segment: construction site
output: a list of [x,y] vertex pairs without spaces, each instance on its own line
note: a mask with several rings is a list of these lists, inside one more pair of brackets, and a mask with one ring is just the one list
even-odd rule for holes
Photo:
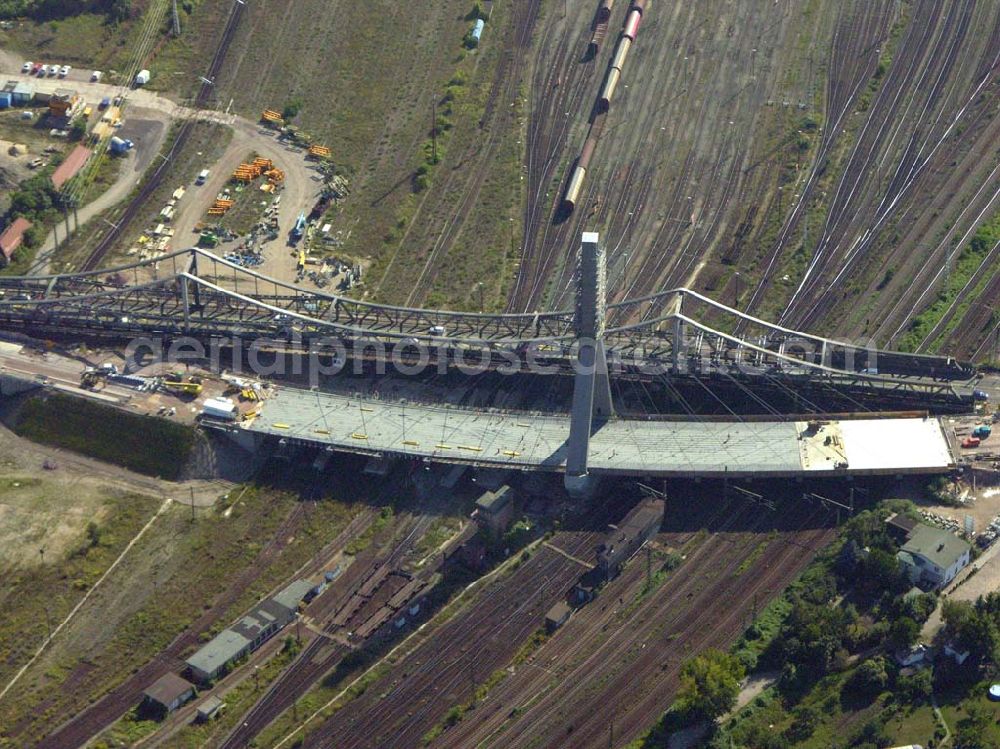
[[715,749],[1000,745],[1000,708],[985,695],[1000,666],[964,622],[996,615],[989,595],[1000,587],[1000,265],[1000,108],[1000,6],[985,1],[595,0],[579,3],[441,1],[426,8],[296,0],[282,4],[150,0],[112,16],[91,7],[51,22],[37,2],[0,17],[0,137],[12,144],[0,167],[0,442],[9,458],[0,462],[0,602],[0,746],[67,747],[675,747]]

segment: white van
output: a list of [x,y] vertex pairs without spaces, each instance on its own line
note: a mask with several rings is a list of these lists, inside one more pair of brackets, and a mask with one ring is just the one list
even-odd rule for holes
[[207,180],[211,170],[205,169],[198,174],[196,181],[196,185],[200,185],[204,184]]

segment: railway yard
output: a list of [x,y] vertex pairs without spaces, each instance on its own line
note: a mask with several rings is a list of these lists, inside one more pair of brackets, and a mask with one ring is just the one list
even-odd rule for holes
[[[49,160],[0,197],[0,227],[22,232],[0,243],[0,471],[0,529],[13,548],[0,561],[0,749],[489,747],[653,749],[677,719],[738,749],[760,749],[738,732],[768,709],[780,747],[821,745],[791,737],[803,695],[841,679],[846,691],[812,722],[843,721],[834,749],[866,746],[850,721],[893,695],[851,712],[848,686],[873,656],[890,662],[883,689],[897,686],[894,616],[913,619],[915,642],[955,636],[947,601],[972,574],[984,570],[954,601],[990,591],[1000,525],[1000,373],[1000,4],[989,0],[525,0],[396,4],[322,0],[209,0],[123,4],[118,22],[89,7],[52,20],[31,0],[0,11],[3,139],[23,136]],[[86,181],[124,136],[107,192],[80,204],[84,181],[49,184],[69,134],[43,124],[54,99],[85,108]],[[831,682],[785,668],[762,675],[763,657],[792,653],[784,634],[807,609],[854,622],[824,658]],[[716,712],[686,710],[699,658],[744,658],[749,637],[763,648],[732,672],[736,691]],[[97,23],[102,41],[132,56],[106,71],[31,63]],[[962,736],[953,692],[934,681],[926,700],[934,733]],[[49,539],[37,517],[20,534],[29,489],[46,512],[66,504]],[[227,334],[223,348],[159,361],[152,343],[200,346]],[[1,185],[30,168],[15,147],[0,159]],[[921,570],[922,538],[960,559]],[[821,601],[798,589],[818,567],[832,594]],[[1000,661],[977,665],[981,687],[1000,673]],[[133,445],[161,459],[134,462]]]

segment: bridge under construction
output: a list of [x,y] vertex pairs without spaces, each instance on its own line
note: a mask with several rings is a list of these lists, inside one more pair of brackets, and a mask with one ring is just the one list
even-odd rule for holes
[[[937,418],[891,418],[798,421],[610,419],[591,432],[586,454],[586,470],[595,475],[623,475],[667,477],[738,477],[849,476],[948,472],[955,464],[944,427]],[[269,440],[374,456],[523,470],[566,471],[573,428],[570,415],[494,411],[366,399],[350,395],[283,388],[264,404],[258,416],[240,426],[227,427],[248,447],[256,447]]]
[[[400,368],[429,366],[451,370],[469,366],[506,374],[555,373],[573,377],[572,406],[563,414],[502,414],[487,410],[368,402],[327,393],[283,388],[247,423],[229,429],[242,438],[311,442],[333,450],[416,457],[430,461],[500,465],[565,472],[570,487],[596,474],[677,475],[800,475],[947,471],[955,462],[940,424],[934,418],[873,418],[869,412],[899,410],[944,413],[968,412],[977,395],[975,368],[954,358],[890,352],[783,328],[734,310],[684,288],[607,306],[605,256],[597,233],[584,233],[578,254],[575,310],[498,315],[391,307],[308,290],[265,277],[196,248],[109,270],[57,276],[0,278],[0,327],[38,337],[114,340],[225,340],[264,347],[279,355],[391,361]],[[671,384],[696,382],[734,417],[727,421],[620,418],[612,401],[611,381],[655,377]],[[819,389],[839,394],[862,418],[788,420],[772,413],[772,421],[741,418],[718,393],[731,386],[752,401],[766,387],[788,393],[804,412],[821,412],[809,398]]]

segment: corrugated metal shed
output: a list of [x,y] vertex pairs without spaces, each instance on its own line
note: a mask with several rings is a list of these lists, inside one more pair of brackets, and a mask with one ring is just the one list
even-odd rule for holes
[[18,82],[15,86],[12,92],[12,103],[17,104],[30,102],[35,96],[36,90],[33,84],[25,82]]
[[67,182],[79,172],[86,163],[93,151],[81,145],[77,145],[74,149],[56,169],[52,175],[52,181],[54,186],[58,191]]
[[477,19],[472,29],[471,34],[471,38],[475,41],[478,46],[479,41],[480,43],[482,33],[484,29],[485,23],[482,19]]
[[22,243],[25,232],[32,227],[32,223],[25,218],[19,217],[6,228],[0,236],[0,249],[6,261],[10,260],[13,254]]

